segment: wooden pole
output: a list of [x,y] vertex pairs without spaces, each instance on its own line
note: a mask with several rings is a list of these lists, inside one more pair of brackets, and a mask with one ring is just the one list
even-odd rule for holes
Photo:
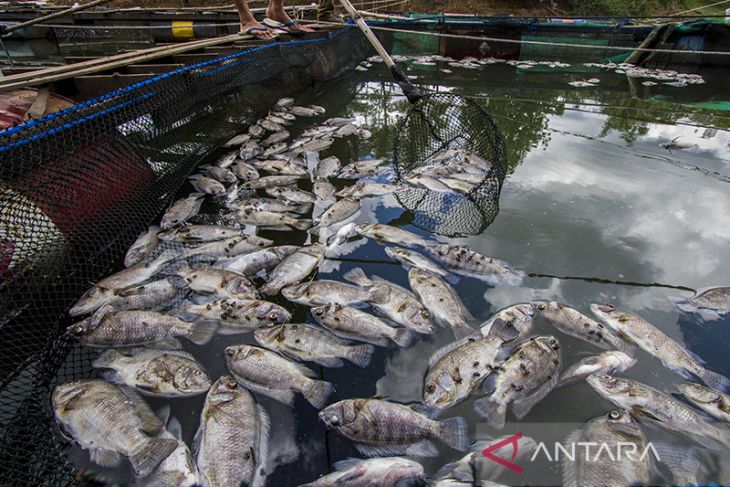
[[94,0],[86,4],[80,5],[54,13],[32,19],[28,21],[4,27],[3,33],[9,34],[17,30],[41,23],[81,11],[100,5],[111,2],[113,0]]

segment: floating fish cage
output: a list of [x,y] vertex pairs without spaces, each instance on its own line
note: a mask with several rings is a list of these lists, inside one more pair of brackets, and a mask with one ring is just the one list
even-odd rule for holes
[[138,234],[154,220],[169,203],[197,163],[246,126],[268,112],[277,100],[317,83],[331,80],[351,71],[370,53],[357,29],[346,28],[323,38],[267,45],[185,67],[1,132],[0,137],[0,272],[2,276],[0,338],[4,351],[0,374],[0,480],[3,485],[67,485],[75,483],[75,470],[67,457],[67,447],[52,419],[50,392],[56,384],[93,376],[90,353],[81,350],[63,331],[72,323],[67,310],[89,286],[120,265],[120,257]]

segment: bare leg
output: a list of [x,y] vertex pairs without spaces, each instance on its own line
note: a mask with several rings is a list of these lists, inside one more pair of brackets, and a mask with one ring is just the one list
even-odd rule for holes
[[[267,10],[267,15],[270,19],[286,24],[292,22],[292,19],[288,15],[284,9],[284,5],[283,0],[269,0],[269,4]],[[310,30],[298,25],[293,25],[288,28],[294,31],[298,31],[305,32]]]
[[[234,3],[238,11],[241,25],[241,32],[247,32],[261,39],[271,39],[275,37],[275,33],[270,30],[255,20],[254,16],[249,8],[246,0],[234,0]],[[263,29],[261,30],[248,30],[253,28],[254,29]]]

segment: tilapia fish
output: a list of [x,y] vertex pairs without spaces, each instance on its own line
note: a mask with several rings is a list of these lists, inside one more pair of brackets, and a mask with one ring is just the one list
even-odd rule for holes
[[659,359],[664,366],[686,379],[700,378],[706,385],[716,389],[726,391],[730,390],[730,380],[716,372],[706,369],[698,358],[658,329],[635,314],[622,310],[608,304],[592,304],[591,308],[594,314],[622,336],[628,338],[649,354]]
[[505,322],[499,322],[491,326],[489,332],[486,336],[476,333],[469,337],[455,341],[435,351],[428,360],[428,368],[425,374],[423,392],[423,401],[426,405],[442,409],[451,407],[466,399],[482,382],[492,371],[498,368],[507,353],[501,348],[505,343],[515,338],[513,331]]
[[163,425],[140,397],[130,390],[124,390],[103,380],[82,380],[56,386],[52,395],[52,404],[55,417],[64,432],[80,446],[89,451],[93,462],[103,466],[115,466],[119,464],[122,456],[128,457],[136,474],[140,476],[146,476],[177,447],[177,442],[171,439],[157,438],[151,436],[163,431]]
[[271,296],[276,294],[285,286],[298,283],[309,275],[319,265],[324,253],[324,246],[320,244],[316,244],[308,246],[302,247],[282,260],[271,273],[268,282],[261,289],[262,294]]
[[80,338],[81,342],[88,346],[95,347],[125,347],[140,346],[168,340],[179,337],[184,337],[193,342],[200,345],[207,343],[216,332],[217,324],[209,322],[190,323],[173,316],[157,312],[132,310],[115,311],[108,307],[102,307],[92,316],[69,327],[68,332]]
[[341,359],[345,359],[360,367],[364,367],[368,365],[373,352],[373,345],[353,345],[348,341],[341,339],[322,329],[308,324],[281,324],[279,325],[270,325],[255,331],[254,335],[257,342],[263,346],[295,360],[311,361],[326,367],[340,367],[344,364]]
[[[574,462],[569,456],[562,456],[563,485],[567,487],[594,486],[617,486],[650,485],[654,467],[652,454],[643,455],[647,445],[647,440],[639,425],[626,410],[615,410],[605,415],[588,421],[582,429],[576,430],[567,436],[563,442],[568,452],[575,450]],[[633,455],[626,454],[628,445],[637,452]],[[578,448],[583,444],[595,445],[587,448]],[[625,450],[619,455],[622,445]],[[604,449],[599,455],[599,448]],[[612,456],[606,452],[613,452]]]
[[316,221],[317,225],[309,230],[315,234],[319,234],[321,230],[340,223],[351,217],[360,210],[360,206],[359,202],[346,198],[344,198],[336,202],[325,211]]
[[355,231],[362,236],[373,239],[380,243],[386,243],[409,246],[418,246],[425,247],[434,243],[411,232],[393,226],[382,224],[367,224],[356,226]]
[[435,275],[440,276],[448,280],[453,281],[453,276],[442,267],[430,259],[419,253],[405,248],[390,247],[386,247],[385,252],[389,257],[406,267],[412,267],[427,271]]
[[113,300],[116,292],[138,285],[148,280],[161,271],[169,262],[178,256],[172,251],[168,250],[161,254],[151,262],[140,262],[134,265],[101,280],[84,293],[69,311],[69,316],[77,316],[91,313]]
[[262,141],[262,144],[267,147],[282,142],[290,137],[290,133],[286,130],[282,129],[272,134],[268,137]]
[[170,242],[187,243],[204,243],[243,236],[243,232],[239,229],[231,227],[216,225],[187,225],[189,226],[175,228],[162,233],[158,236],[161,240]]
[[561,375],[558,387],[574,384],[582,380],[590,375],[597,374],[601,375],[606,374],[615,375],[623,372],[634,366],[638,362],[635,358],[620,351],[609,351],[595,356],[586,357],[570,367]]
[[561,332],[587,342],[603,349],[616,349],[631,355],[635,354],[635,345],[612,329],[607,327],[569,306],[553,301],[539,300],[533,302],[534,309],[553,326]]
[[256,168],[252,165],[242,160],[238,160],[233,165],[231,169],[238,179],[244,182],[250,181],[254,180],[259,179],[260,176]]
[[341,434],[355,442],[355,447],[364,455],[369,457],[378,456],[404,455],[429,457],[438,455],[438,451],[429,438],[436,438],[456,450],[465,451],[469,445],[467,423],[463,417],[455,417],[439,421],[434,420],[405,405],[377,399],[348,399],[331,405],[319,412],[319,417],[328,427],[336,430]]
[[200,174],[189,176],[190,183],[198,192],[216,196],[221,196],[225,194],[226,190],[224,185],[218,181],[214,179],[206,177]]
[[139,390],[142,394],[161,397],[186,397],[204,393],[211,387],[211,382],[206,372],[193,356],[186,352],[175,350],[157,350],[142,348],[137,348],[123,352],[111,349],[102,353],[92,364],[96,368],[111,369],[103,374],[106,379],[118,384],[133,387]]
[[346,179],[357,179],[376,174],[385,168],[380,167],[384,164],[384,159],[365,159],[361,160],[358,160],[344,166],[340,171],[339,178]]
[[276,212],[262,211],[253,211],[246,209],[235,213],[235,218],[237,223],[256,226],[263,228],[274,230],[306,230],[312,226],[312,221],[308,219],[300,219],[299,215]]
[[387,346],[391,340],[401,347],[408,347],[414,338],[414,331],[403,328],[393,328],[379,318],[363,311],[338,304],[329,304],[324,306],[316,307],[311,310],[312,315],[317,323],[326,328],[342,338],[361,341],[379,346]]
[[477,400],[474,404],[475,411],[487,420],[489,425],[499,429],[504,427],[508,405],[511,404],[513,412],[519,420],[523,417],[555,387],[559,376],[561,360],[559,343],[554,337],[540,336],[526,341],[517,347],[509,357],[484,383],[484,390],[488,393],[487,397]]
[[304,214],[309,212],[312,208],[310,204],[294,204],[283,202],[273,198],[251,198],[235,203],[231,208],[235,210],[242,211],[248,210],[251,211],[262,211],[288,213]]
[[724,313],[730,312],[730,287],[716,287],[701,292],[689,299],[690,304],[696,306],[694,307],[712,309]]
[[189,302],[183,303],[182,312],[195,315],[197,320],[209,320],[219,323],[218,333],[222,335],[229,335],[249,332],[265,325],[285,323],[291,319],[291,314],[284,308],[276,304],[267,301],[244,299],[224,299],[198,304]]
[[423,304],[438,323],[451,328],[458,339],[472,334],[475,330],[466,323],[471,320],[471,316],[452,287],[438,277],[428,272],[414,267],[409,271],[408,276],[410,286]]
[[195,455],[202,482],[207,487],[229,487],[243,485],[261,487],[265,483],[270,423],[268,415],[262,406],[257,404],[252,394],[238,384],[232,377],[224,375],[215,382],[206,397],[200,419],[200,425],[194,440]]
[[312,482],[300,485],[299,487],[336,487],[340,486],[357,487],[395,487],[408,484],[410,480],[422,479],[424,475],[423,466],[417,462],[403,457],[390,457],[388,458],[376,458],[364,460],[353,458],[339,461],[333,464],[335,471]]
[[200,483],[197,467],[194,462],[190,451],[187,445],[182,439],[182,433],[180,423],[174,418],[169,418],[167,425],[167,429],[162,431],[157,437],[171,439],[177,442],[177,448],[155,468],[153,472],[148,476],[144,478],[144,486],[149,487],[187,487],[201,484]]
[[376,276],[368,277],[361,268],[354,268],[346,273],[343,278],[348,281],[367,289],[379,288],[382,292],[387,294],[383,302],[374,302],[370,303],[375,311],[398,324],[421,334],[431,334],[434,330],[431,320],[431,314],[410,291]]
[[340,169],[341,163],[339,159],[335,156],[331,156],[324,159],[321,159],[314,169],[312,174],[314,179],[318,179],[320,178],[327,179],[336,176]]
[[167,230],[183,223],[187,221],[198,214],[205,195],[201,193],[194,193],[185,198],[177,201],[173,205],[168,208],[162,218],[160,226],[162,230]]
[[245,182],[241,188],[250,190],[255,189],[264,189],[282,186],[289,186],[295,184],[301,177],[294,175],[275,175],[271,176],[265,176]]
[[[457,461],[443,466],[432,477],[435,482],[434,486],[452,487],[491,486],[495,484],[485,482],[497,478],[505,471],[504,467],[483,454],[484,449],[489,448],[492,455],[518,465],[524,460],[529,458],[536,450],[538,446],[537,442],[531,437],[523,435],[512,435],[489,440],[477,441],[470,446],[469,453]],[[501,443],[501,447],[493,448]]]
[[129,267],[140,262],[150,255],[157,246],[159,242],[158,235],[161,227],[153,225],[143,232],[129,248],[126,253],[124,263],[125,267]]
[[302,205],[315,203],[317,198],[314,194],[297,188],[279,187],[266,188],[266,193],[270,196],[278,199],[282,199],[292,204],[297,204]]
[[534,308],[530,303],[518,303],[498,311],[485,321],[480,327],[480,333],[484,336],[488,336],[494,331],[498,332],[506,340],[510,340],[523,339],[527,338],[532,329],[533,325]]
[[698,384],[690,383],[677,384],[677,387],[684,397],[711,416],[722,422],[730,424],[730,396],[726,394]]
[[465,275],[481,279],[492,280],[496,277],[503,279],[509,284],[518,285],[522,282],[525,276],[524,272],[513,270],[506,262],[483,255],[463,245],[455,245],[442,244],[426,247],[426,250],[449,270]]
[[237,181],[237,177],[228,169],[217,166],[206,166],[200,168],[204,175],[208,177],[216,180],[222,183],[234,183]]
[[105,303],[117,310],[127,309],[152,310],[160,307],[164,307],[177,296],[179,290],[169,279],[165,278],[114,292],[112,297]]
[[241,274],[245,276],[253,276],[263,271],[267,272],[274,268],[286,257],[300,248],[299,246],[285,245],[284,246],[270,247],[252,253],[239,256],[232,259],[227,259],[216,264],[227,270]]
[[725,428],[720,428],[708,422],[703,415],[668,395],[639,382],[607,375],[590,375],[586,380],[591,387],[600,395],[618,407],[626,410],[650,423],[691,440],[702,447],[726,450],[730,437],[730,431]]
[[323,407],[334,387],[331,383],[314,379],[316,374],[305,366],[291,361],[274,352],[258,347],[248,345],[228,346],[224,352],[229,371],[238,382],[249,389],[277,400],[288,405],[292,405],[295,391],[301,393],[314,407],[319,409]]
[[387,299],[382,288],[377,287],[373,287],[366,290],[355,286],[337,281],[329,280],[315,280],[310,282],[288,287],[282,290],[282,295],[290,301],[309,306],[318,306],[332,303],[347,305],[356,303],[383,302]]
[[217,297],[223,299],[256,299],[257,294],[255,286],[250,280],[239,274],[221,269],[206,267],[192,268],[188,267],[178,270],[176,274],[184,280],[188,288],[198,293]]
[[227,141],[224,145],[224,147],[230,147],[243,145],[251,139],[251,134],[245,133],[235,136]]
[[267,247],[273,244],[272,240],[267,239],[251,235],[240,235],[235,237],[206,243],[190,249],[186,249],[182,255],[185,259],[196,256],[219,257],[234,257],[238,255],[245,254]]
[[337,193],[338,197],[350,198],[354,200],[358,200],[370,197],[382,196],[393,193],[398,189],[398,185],[375,183],[356,183],[358,184],[344,188]]

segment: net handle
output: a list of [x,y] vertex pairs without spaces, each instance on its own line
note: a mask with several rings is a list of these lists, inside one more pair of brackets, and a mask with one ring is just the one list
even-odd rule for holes
[[401,68],[397,65],[381,43],[367,24],[358,10],[356,10],[349,0],[340,0],[340,2],[352,17],[369,42],[381,57],[389,68],[393,77],[399,85],[410,103],[416,103],[422,96],[419,90],[410,81]]

